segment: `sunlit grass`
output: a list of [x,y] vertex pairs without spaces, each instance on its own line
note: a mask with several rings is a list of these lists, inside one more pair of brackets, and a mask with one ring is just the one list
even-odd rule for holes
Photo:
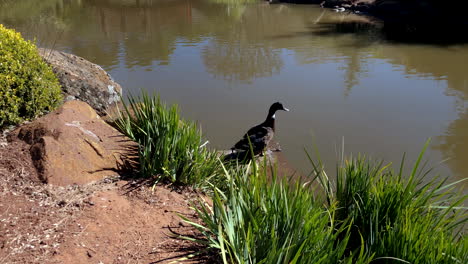
[[[345,263],[365,263],[367,256],[346,256],[346,250],[349,228],[345,226],[337,227],[333,221],[336,208],[325,209],[310,190],[309,184],[297,181],[293,183],[286,179],[278,179],[275,168],[269,167],[265,162],[259,169],[253,164],[224,172],[228,178],[228,187],[226,191],[215,190],[212,200],[212,207],[206,203],[200,203],[197,210],[199,216],[203,222],[204,226],[188,221],[206,236],[206,241],[197,241],[218,250],[219,256],[223,263],[337,263],[341,261]],[[343,239],[337,238],[344,234]]]
[[468,218],[463,203],[467,197],[454,192],[455,183],[447,184],[445,180],[436,179],[428,181],[424,178],[430,171],[424,171],[421,165],[423,151],[409,174],[404,174],[404,159],[397,173],[392,168],[363,157],[344,159],[337,167],[337,177],[335,181],[328,177],[321,163],[311,159],[315,177],[306,183],[299,181],[293,182],[284,178],[278,179],[277,170],[265,163],[259,169],[254,162],[247,166],[225,171],[228,182],[226,192],[215,188],[211,203],[201,202],[195,206],[203,225],[188,221],[205,236],[206,240],[195,240],[217,251],[222,263],[468,263],[468,245],[464,232],[464,225]]
[[398,260],[402,263],[468,263],[468,245],[464,233],[464,225],[468,219],[467,209],[462,206],[467,197],[454,191],[454,187],[458,182],[447,184],[445,179],[441,180],[436,177],[431,180],[425,178],[432,170],[425,170],[421,162],[427,143],[408,175],[404,175],[404,157],[397,173],[389,165],[385,166],[361,156],[356,158],[344,159],[337,168],[337,175],[336,182],[331,181],[326,174],[321,163],[310,159],[318,179],[326,194],[327,203],[329,207],[337,208],[335,222],[348,226],[351,222],[348,249],[352,252],[360,251],[363,245],[367,253],[380,263],[394,263]]
[[198,188],[205,189],[214,184],[221,185],[219,176],[223,176],[221,166],[218,161],[216,152],[207,148],[208,142],[203,140],[201,132],[195,123],[182,120],[176,105],[168,107],[160,101],[159,97],[143,94],[142,98],[130,96],[122,111],[119,111],[119,115],[115,123],[119,130],[139,144],[139,158],[140,176],[145,177],[154,177],[155,181],[168,181],[175,184],[192,186]]

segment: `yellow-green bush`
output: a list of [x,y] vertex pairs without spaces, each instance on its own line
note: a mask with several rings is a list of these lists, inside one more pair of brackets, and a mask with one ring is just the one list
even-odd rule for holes
[[6,28],[0,24],[0,128],[26,120],[33,118],[39,115],[54,109],[59,105],[62,99],[60,85],[50,66],[45,63],[40,56],[35,45],[29,41],[25,41],[20,34],[12,30]]

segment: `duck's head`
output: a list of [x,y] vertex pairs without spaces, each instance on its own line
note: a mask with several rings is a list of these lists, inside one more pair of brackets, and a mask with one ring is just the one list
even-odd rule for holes
[[276,102],[272,104],[270,108],[269,112],[273,112],[273,113],[277,111],[278,110],[289,111],[289,109],[285,108],[282,103],[278,102]]
[[272,104],[269,110],[269,111],[267,119],[271,118],[274,119],[275,117],[275,112],[279,110],[288,111],[290,110],[286,108],[285,108],[282,103],[278,102],[276,102]]

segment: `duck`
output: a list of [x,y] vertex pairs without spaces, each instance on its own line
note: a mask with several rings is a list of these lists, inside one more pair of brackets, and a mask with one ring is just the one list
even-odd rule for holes
[[251,128],[244,134],[243,138],[236,143],[231,149],[231,155],[237,154],[237,157],[244,157],[248,156],[247,153],[250,153],[250,145],[251,143],[254,156],[261,154],[262,155],[269,143],[273,138],[275,131],[275,126],[276,112],[280,110],[289,112],[289,109],[285,108],[282,103],[278,102],[274,102],[270,107],[265,121]]
[[335,6],[335,8],[333,10],[336,12],[343,12],[347,10],[343,7]]

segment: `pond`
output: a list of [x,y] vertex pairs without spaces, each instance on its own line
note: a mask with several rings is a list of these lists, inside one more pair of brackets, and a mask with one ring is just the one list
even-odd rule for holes
[[10,1],[0,2],[0,22],[21,32],[29,39],[35,38],[39,45],[76,54],[102,66],[124,87],[124,93],[140,94],[141,89],[159,93],[165,102],[179,104],[184,118],[198,121],[212,148],[228,149],[252,126],[264,120],[269,106],[279,100],[292,111],[277,113],[276,138],[283,150],[281,155],[288,164],[302,174],[307,174],[311,167],[304,152],[304,148],[311,150],[315,144],[328,169],[333,171],[343,144],[345,153],[356,155],[360,153],[398,165],[405,151],[409,162],[414,161],[427,139],[432,138],[426,157],[431,165],[447,160],[436,168],[437,173],[459,179],[468,176],[468,45],[461,43],[434,44],[415,41],[394,40],[383,34],[377,22],[367,23],[370,19],[347,13],[339,13],[313,5],[270,4],[255,1],[245,4],[236,4],[229,0],[34,0]]

